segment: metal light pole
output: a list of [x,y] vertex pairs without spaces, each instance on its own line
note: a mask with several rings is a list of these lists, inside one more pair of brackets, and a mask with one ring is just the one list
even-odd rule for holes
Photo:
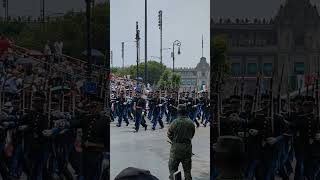
[[147,73],[147,58],[148,60],[147,55],[147,0],[145,0],[145,67],[144,69],[145,73],[144,71],[145,77],[144,75],[145,86],[147,86],[147,78],[148,80]]
[[178,55],[182,54],[181,53],[180,49],[181,43],[179,40],[175,40],[173,43],[172,60],[173,58],[173,73],[174,71],[175,54],[175,49],[174,51],[175,46],[178,46]]
[[8,18],[8,1],[10,0],[3,0],[3,7],[5,10],[5,21],[6,21],[10,20]]
[[86,23],[87,29],[87,51],[88,67],[88,79],[90,79],[91,74],[92,70],[91,67],[92,69],[91,65],[92,61],[91,48],[91,2],[93,1],[89,0],[85,0],[86,4],[86,17],[87,25]]
[[158,18],[159,16],[159,20],[158,24],[160,31],[160,62],[162,68],[162,38],[163,40],[162,35],[162,10],[160,10],[159,13]]
[[113,51],[110,51],[110,59],[111,67],[113,67]]
[[124,70],[124,42],[120,43],[122,44],[122,67]]
[[43,24],[45,21],[45,0],[40,0],[41,2],[41,8],[40,6],[41,10],[41,20]]
[[139,66],[139,62],[140,56],[139,58],[140,51],[139,53],[140,45],[140,31],[138,26],[138,22],[136,22],[136,43],[137,53],[137,57],[136,64],[137,62],[136,73],[137,73],[136,78],[138,82],[138,77],[139,69],[138,71]]

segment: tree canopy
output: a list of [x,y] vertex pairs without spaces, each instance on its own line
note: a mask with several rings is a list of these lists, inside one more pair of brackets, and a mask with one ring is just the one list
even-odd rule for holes
[[[45,44],[48,40],[52,43],[58,40],[62,40],[64,44],[63,53],[74,57],[85,58],[81,54],[86,48],[86,12],[73,12],[71,11],[64,14],[62,17],[50,18],[44,23],[38,22],[16,21],[18,22],[1,22],[2,28],[0,28],[0,33],[15,40],[17,44],[28,48],[42,51]],[[109,30],[109,3],[98,3],[92,8],[91,24],[92,48],[96,49],[105,54],[109,40],[108,32]]]
[[225,54],[227,49],[227,44],[226,37],[222,35],[218,36],[215,36],[212,40],[211,38],[211,43],[213,48],[212,55],[212,60],[213,64],[211,67],[211,72],[214,72],[210,75],[213,77],[213,80],[217,80],[216,78],[220,77],[222,80],[228,73],[229,75],[230,67],[228,63],[227,63]]

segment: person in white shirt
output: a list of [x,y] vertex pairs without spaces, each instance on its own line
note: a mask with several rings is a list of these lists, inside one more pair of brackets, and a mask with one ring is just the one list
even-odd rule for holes
[[49,41],[47,41],[46,45],[45,43],[44,52],[45,56],[47,56],[47,60],[51,60],[51,56],[52,54],[51,49],[49,45]]

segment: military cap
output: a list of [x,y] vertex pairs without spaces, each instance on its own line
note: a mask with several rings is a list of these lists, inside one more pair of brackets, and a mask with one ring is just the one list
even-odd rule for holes
[[229,98],[230,103],[233,103],[240,102],[240,98],[241,100],[240,96],[236,95],[230,96],[230,100]]
[[310,96],[305,96],[303,103],[305,105],[310,105],[314,104],[315,100],[314,97]]
[[6,102],[6,104],[5,102],[3,106],[6,108],[11,107],[13,106],[12,102]]
[[[222,102],[224,104],[229,104],[230,103],[230,99],[223,99]],[[218,97],[216,96],[215,95],[216,99],[216,101]]]
[[35,92],[33,95],[33,96],[32,100],[35,101],[41,101],[45,100],[45,96],[44,93],[39,92]]
[[187,109],[185,104],[179,104],[177,107],[177,111],[186,111]]
[[254,96],[250,95],[244,95],[244,99],[247,101],[253,101],[254,100]]
[[134,180],[159,180],[159,179],[151,174],[150,171],[142,169],[140,169],[132,167],[128,167],[120,172],[115,178],[115,180],[129,180],[127,179]]
[[140,94],[141,92],[142,94],[142,91],[140,87],[137,87],[135,91],[135,92]]
[[294,102],[301,102],[301,104],[304,100],[304,97],[299,95],[300,96],[297,96],[294,98],[293,99]]
[[261,96],[261,100],[264,101],[269,101],[270,97],[268,94],[262,94]]
[[220,136],[217,141],[218,142],[213,145],[213,149],[215,152],[224,153],[244,153],[245,151],[244,143],[242,139],[238,137],[234,136]]

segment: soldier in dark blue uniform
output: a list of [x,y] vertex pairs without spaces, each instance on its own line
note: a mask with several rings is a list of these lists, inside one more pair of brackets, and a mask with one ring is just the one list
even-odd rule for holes
[[41,180],[43,179],[43,174],[45,169],[49,154],[49,142],[48,138],[44,136],[43,131],[50,128],[51,124],[48,120],[47,115],[44,111],[44,104],[45,98],[44,94],[38,92],[34,94],[33,100],[34,102],[32,111],[27,112],[27,114],[22,117],[20,124],[28,126],[24,134],[25,142],[25,151],[27,159],[29,159],[25,161],[30,165],[27,166],[29,169],[25,171],[29,174],[30,179]]
[[195,92],[194,91],[186,97],[187,109],[189,113],[188,115],[191,120],[196,124],[197,128],[200,126],[200,125],[196,118],[197,116],[197,104],[194,94]]
[[177,95],[174,91],[173,93],[172,91],[171,96],[168,101],[168,113],[170,118],[169,122],[172,123],[177,117],[177,108],[178,104]]
[[163,122],[161,116],[160,117],[161,109],[162,106],[160,96],[158,90],[155,94],[155,95],[152,99],[150,103],[151,103],[151,106],[153,110],[152,113],[152,124],[153,122],[152,130],[155,130],[157,124],[159,121],[160,127],[160,129],[164,128]]
[[202,118],[204,119],[203,122],[204,127],[206,127],[208,123],[209,122],[212,115],[211,116],[210,109],[210,101],[208,97],[208,94],[205,92],[201,100],[202,102],[202,108],[201,108],[203,112],[203,114]]
[[155,94],[153,92],[149,92],[147,96],[147,100],[149,103],[149,108],[148,112],[147,117],[149,120],[152,120],[153,108],[155,107],[151,106],[150,105],[150,100],[151,102]]
[[308,96],[304,98],[302,106],[303,114],[299,114],[294,118],[293,123],[294,143],[294,147],[295,155],[297,162],[295,172],[295,178],[296,180],[305,178],[311,180],[316,179],[318,173],[319,173],[320,148],[319,139],[320,141],[319,130],[319,121],[317,116],[313,113],[315,101],[313,97]]
[[229,108],[225,110],[221,116],[220,128],[221,130],[221,135],[236,136],[238,136],[238,132],[242,132],[243,120],[244,119],[241,119],[239,115],[240,113],[240,97],[235,95],[234,95],[228,99],[229,107]]
[[121,127],[122,122],[122,118],[125,121],[127,126],[129,125],[129,122],[127,118],[127,101],[123,91],[121,91],[120,96],[117,100],[118,102],[118,108],[119,112],[118,117],[118,122],[117,127]]
[[139,131],[140,123],[147,131],[147,125],[146,125],[144,120],[142,114],[145,109],[146,105],[145,99],[143,99],[141,89],[139,88],[136,89],[137,96],[134,101],[135,105],[135,129],[137,133]]
[[262,109],[257,112],[250,125],[249,133],[252,139],[253,144],[256,140],[256,144],[257,164],[257,170],[256,179],[264,179],[269,180],[273,179],[276,173],[278,160],[279,160],[279,154],[281,151],[281,145],[283,142],[284,137],[284,133],[286,133],[286,125],[283,120],[281,116],[277,114],[270,114],[270,103],[271,103],[269,95],[262,95],[261,99],[262,103]]

